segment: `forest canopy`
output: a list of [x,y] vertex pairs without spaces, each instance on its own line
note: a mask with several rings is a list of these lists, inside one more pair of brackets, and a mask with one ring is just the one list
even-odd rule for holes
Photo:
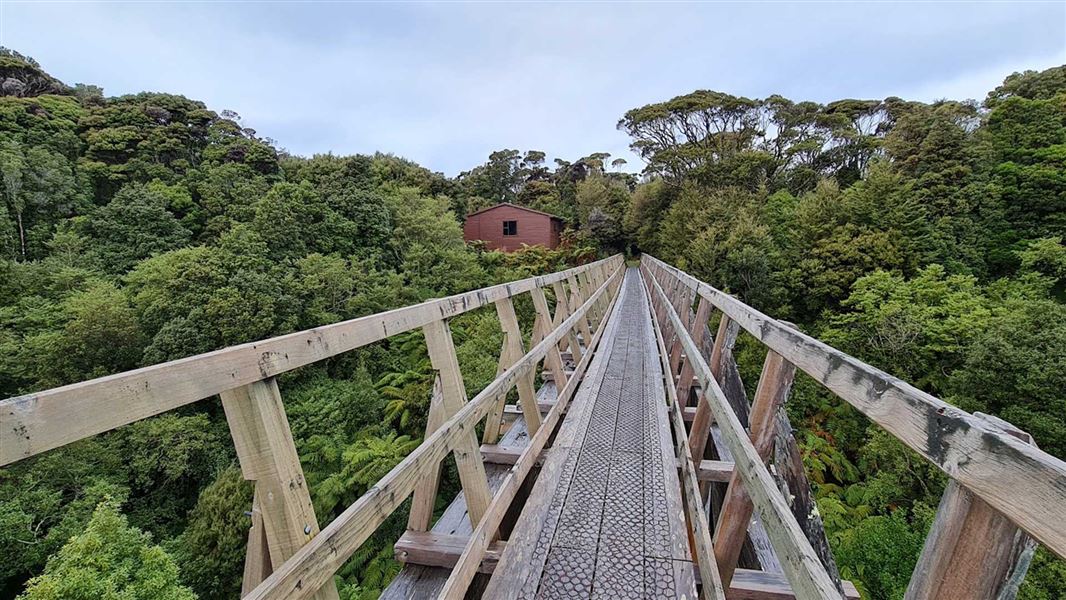
[[[108,98],[98,86],[61,83],[30,58],[4,48],[0,59],[0,396],[5,398],[337,321],[571,265],[602,254],[648,252],[844,350],[962,408],[994,414],[1031,433],[1044,451],[1066,456],[1066,67],[1012,74],[983,100],[842,99],[825,104],[776,96],[755,99],[704,89],[628,111],[617,123],[646,165],[642,170],[604,152],[563,160],[539,150],[501,149],[453,179],[391,154],[292,156],[233,114],[175,94],[148,93]],[[117,588],[130,598],[232,598],[239,592],[252,488],[241,478],[221,405],[213,398],[0,469],[0,598],[96,597]],[[943,487],[943,475],[813,381],[800,377],[787,407],[841,573],[873,599],[901,599]],[[417,445],[424,434],[432,373],[417,331],[289,373],[278,381],[318,517],[329,522]],[[557,214],[569,224],[561,247],[504,254],[463,242],[463,216],[502,201]],[[342,598],[375,598],[399,569],[390,546],[407,523],[402,509],[337,573]],[[493,379],[502,335],[493,314],[474,311],[451,323],[468,390],[473,394]],[[1066,564],[1039,550],[1019,597],[1032,600],[1066,598]],[[755,385],[762,357],[743,338],[736,353],[746,385]],[[459,489],[454,470],[445,470],[441,498]]]

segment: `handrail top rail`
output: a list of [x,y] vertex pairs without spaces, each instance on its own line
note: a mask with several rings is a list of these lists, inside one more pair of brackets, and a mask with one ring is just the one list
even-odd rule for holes
[[770,317],[730,295],[649,254],[641,257],[674,276],[678,282],[709,302],[767,347],[791,362],[960,484],[964,486],[1061,557],[1066,558],[1066,529],[1061,525],[1066,519],[1066,462],[1025,442],[991,423],[917,388],[906,382]]
[[565,281],[600,265],[621,261],[621,254],[569,269],[478,289],[365,316],[243,344],[67,385],[0,400],[0,467],[13,463],[51,449],[210,397],[217,394],[350,351],[426,325],[437,320],[450,318],[532,290]]

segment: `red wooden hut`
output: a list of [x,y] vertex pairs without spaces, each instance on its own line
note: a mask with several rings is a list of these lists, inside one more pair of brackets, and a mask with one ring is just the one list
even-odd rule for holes
[[558,246],[564,223],[561,218],[547,213],[508,203],[502,203],[467,215],[464,227],[464,239],[468,241],[480,240],[484,242],[487,248],[501,250],[509,252],[520,249],[522,245],[540,245],[552,249]]

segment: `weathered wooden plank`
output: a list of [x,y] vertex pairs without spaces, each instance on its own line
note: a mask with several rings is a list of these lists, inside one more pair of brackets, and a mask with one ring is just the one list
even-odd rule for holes
[[[753,446],[764,463],[770,456],[773,449],[775,422],[778,409],[783,406],[791,388],[796,368],[772,351],[768,351],[752,405],[750,433]],[[715,552],[723,584],[728,585],[733,576],[753,511],[753,505],[750,497],[745,489],[739,473],[733,472],[715,531]]]
[[713,460],[703,460],[697,468],[697,479],[700,481],[706,481],[728,483],[734,472],[734,466],[731,461]]
[[[272,378],[222,393],[222,402],[244,478],[256,482],[254,513],[260,516],[271,567],[275,570],[318,534],[319,528],[276,381]],[[332,580],[322,585],[315,598],[325,600],[339,598]],[[254,580],[263,574],[257,564],[245,569]],[[255,582],[249,582],[246,587],[253,587]],[[255,547],[253,554],[261,549]]]
[[[711,403],[715,418],[734,453],[734,462],[773,542],[792,587],[805,597],[816,598],[841,598],[840,594],[800,528],[767,469],[744,429],[730,407],[706,363],[700,358],[693,362],[705,392],[702,400]],[[668,306],[668,316],[674,323],[687,353],[695,358],[700,355],[695,343],[683,328],[679,316]],[[657,294],[665,295],[657,281],[651,277],[651,282]]]
[[[558,424],[567,405],[577,389],[581,376],[587,369],[606,328],[602,327],[591,337],[588,350],[575,369],[575,374],[561,390],[555,404],[537,433],[531,437],[526,451],[512,470],[496,495],[483,522],[476,527],[441,594],[443,598],[454,600],[463,598],[483,555],[496,535],[500,524],[508,507]],[[582,318],[592,303],[591,299],[576,309],[570,320]],[[595,295],[600,295],[608,290],[608,283],[604,283]],[[619,278],[624,271],[621,267],[614,276]]]
[[[504,336],[503,347],[498,367],[497,374],[501,373],[520,359],[525,353],[523,346],[521,330],[511,298],[505,298],[495,302],[497,313]],[[530,432],[534,434],[540,425],[540,416],[533,381],[533,370],[527,376],[519,380],[517,387],[520,405],[525,413],[525,423]],[[506,397],[499,400],[494,410],[486,419],[483,442],[487,444],[494,444],[498,439],[503,417],[503,407]]]
[[[973,600],[1013,600],[1024,577],[1035,548],[1035,542],[1008,519],[958,483],[950,481],[943,495],[937,513],[905,595],[905,600],[950,600],[963,597]],[[1031,444],[1031,437],[1003,421],[977,412],[975,416],[987,422],[991,426]]]
[[[429,567],[408,562],[382,592],[381,600],[400,600],[428,598],[438,595],[450,573],[450,568]],[[433,533],[469,537],[473,529],[466,510],[465,495],[460,491],[429,530]],[[523,418],[519,416],[499,441],[499,447],[521,451],[528,444],[529,438]],[[509,470],[509,466],[493,464],[489,461],[489,457],[483,453],[486,460],[486,473],[488,477],[489,487],[494,493],[500,488]],[[554,396],[554,388],[549,384],[550,390],[541,389],[537,393],[542,397]],[[475,584],[470,587],[475,596],[480,587],[476,579]]]
[[[433,516],[440,477],[441,464],[427,466],[424,476],[414,489],[411,508],[409,512],[408,523],[408,528],[417,531],[424,531],[428,529]],[[439,428],[447,419],[446,414],[447,410],[443,404],[443,383],[439,372],[435,372],[430,401],[429,413],[427,417],[426,434],[427,438]]]
[[[525,447],[513,446],[507,446],[492,444],[483,444],[481,447],[481,453],[486,464],[513,465],[517,464],[522,455],[525,451]],[[534,462],[534,464],[541,464],[545,456],[543,452]]]
[[[553,320],[543,289],[535,288],[530,292],[538,319],[541,325],[541,330],[536,337],[541,340],[545,338],[548,332],[553,326]],[[567,378],[564,365],[558,345],[548,351],[545,361],[546,368],[551,372],[552,378],[559,390],[563,389],[567,382]],[[569,339],[572,335],[572,331],[566,331],[560,340]],[[560,326],[554,329],[559,330]]]
[[[673,431],[678,452],[678,462],[681,468],[682,493],[689,532],[689,540],[693,550],[693,559],[700,575],[705,584],[702,588],[702,598],[720,600],[725,598],[725,592],[714,557],[713,545],[708,516],[703,507],[694,461],[688,447],[689,441],[681,413],[681,406],[675,390],[670,386],[666,386],[669,404],[671,409],[669,415],[673,422]],[[659,320],[653,311],[653,325],[659,357],[664,370],[669,368],[668,356]],[[653,283],[649,278],[645,278],[645,288],[650,297]]]
[[[806,600],[801,596],[795,594],[783,574],[747,569],[737,569],[726,596],[730,600]],[[848,600],[860,600],[860,594],[854,585],[849,581],[844,581],[844,597]],[[699,578],[699,571],[694,573]]]
[[[394,510],[410,495],[421,478],[434,467],[466,436],[470,436],[476,423],[491,409],[490,403],[509,391],[522,376],[553,349],[557,352],[557,345],[567,329],[574,327],[577,319],[572,315],[561,327],[550,332],[517,363],[502,374],[444,423],[419,446],[311,541],[247,596],[253,600],[290,598],[304,598],[328,580]],[[603,294],[607,288],[606,283],[595,294]]]
[[[394,544],[396,559],[401,562],[426,566],[453,568],[458,561],[469,539],[469,536],[428,532],[406,531]],[[484,573],[492,573],[505,547],[505,542],[497,541],[490,544],[483,556],[478,571]]]
[[[802,456],[784,407],[778,409],[773,459],[774,475],[778,478],[783,493],[806,536],[828,572],[835,582],[840,581],[840,576],[809,481],[805,472]],[[753,530],[749,527],[749,539]]]
[[[442,383],[442,404],[445,409],[445,419],[455,415],[467,403],[468,398],[457,358],[451,331],[445,320],[439,320],[423,326],[427,349],[433,368],[439,373]],[[468,435],[461,437],[453,452],[463,491],[465,495],[468,509],[472,522],[477,523],[486,511],[492,496],[488,489],[486,476],[475,433],[472,428]],[[527,380],[527,376],[519,380]]]
[[[571,313],[584,302],[585,295],[574,276],[570,275],[566,280],[570,292],[568,299]],[[592,334],[589,325],[587,314],[578,321],[578,330],[585,340],[591,340]]]
[[241,597],[245,596],[268,576],[272,571],[272,567],[262,515],[259,508],[258,494],[254,492],[253,497],[251,514],[251,525],[249,529],[247,546],[243,572]]
[[[690,442],[693,461],[702,460],[706,455],[706,448],[713,416],[709,402],[698,402],[690,430]],[[723,354],[725,345],[732,342],[728,340],[730,330],[729,319],[723,315],[719,323],[718,332],[715,336],[713,349],[710,357],[707,362],[711,367],[712,376],[717,380],[720,374]],[[694,369],[698,358],[694,355],[691,360]],[[705,393],[701,386],[701,395]],[[663,318],[667,318],[664,313]]]
[[501,298],[510,297],[566,279],[575,273],[606,265],[619,266],[622,257],[615,257],[566,271],[495,286],[364,317],[228,348],[195,356],[0,401],[0,466],[193,402],[382,340],[395,334],[421,327],[437,319],[451,317],[489,304]]
[[[694,372],[691,359],[686,356],[680,372],[676,389],[679,404],[683,407],[688,404],[694,380]],[[706,299],[700,298],[696,312],[690,324],[689,333],[695,339],[699,338],[707,324],[712,306]],[[693,459],[695,460],[703,459],[701,456]]]
[[1066,518],[1066,463],[989,425],[976,417],[920,390],[903,381],[783,324],[748,306],[736,299],[645,254],[650,267],[679,279],[736,321],[749,333],[822,384],[1007,517],[1060,557],[1066,558],[1066,529],[1060,525]]

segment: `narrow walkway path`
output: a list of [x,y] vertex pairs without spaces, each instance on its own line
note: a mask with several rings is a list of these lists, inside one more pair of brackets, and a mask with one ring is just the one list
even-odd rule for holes
[[662,374],[647,301],[638,270],[630,268],[600,349],[576,395],[533,490],[483,597],[493,598],[696,598],[695,584],[684,525],[684,519],[666,409]]

